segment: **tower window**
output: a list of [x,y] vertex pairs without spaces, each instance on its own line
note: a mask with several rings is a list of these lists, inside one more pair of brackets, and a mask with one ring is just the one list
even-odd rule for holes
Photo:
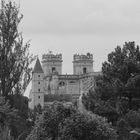
[[38,96],[38,99],[40,99],[40,96]]
[[52,72],[55,72],[56,70],[56,68],[54,67],[52,67]]
[[37,76],[40,77],[40,75]]
[[86,74],[87,72],[87,68],[83,68],[83,74]]
[[40,92],[40,89],[37,90]]
[[37,83],[40,84],[40,82]]

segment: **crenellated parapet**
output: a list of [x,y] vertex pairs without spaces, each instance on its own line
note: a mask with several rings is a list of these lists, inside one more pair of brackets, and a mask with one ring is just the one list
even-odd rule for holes
[[59,75],[62,74],[62,54],[61,53],[59,54],[53,54],[50,50],[49,53],[42,55],[42,65],[44,72],[45,75],[54,74],[58,73]]
[[93,54],[89,53],[85,54],[87,55],[80,54],[82,55],[78,54],[73,55],[73,61],[89,61],[93,62]]
[[53,54],[52,52],[48,52],[50,53],[44,54],[42,56],[42,61],[45,62],[56,61],[59,62],[57,61],[62,62],[62,54]]

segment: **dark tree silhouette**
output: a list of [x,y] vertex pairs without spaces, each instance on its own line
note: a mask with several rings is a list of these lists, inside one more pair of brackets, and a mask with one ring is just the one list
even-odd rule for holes
[[16,4],[11,2],[5,3],[4,0],[3,0],[1,5],[0,14],[0,95],[5,96],[7,100],[9,95],[14,94],[23,94],[31,78],[31,70],[33,69],[29,68],[29,66],[34,59],[35,58],[31,55],[30,55],[28,50],[30,45],[29,42],[28,42],[24,44],[22,33],[18,31],[18,26],[23,16],[24,15],[20,14],[19,9],[16,5]]

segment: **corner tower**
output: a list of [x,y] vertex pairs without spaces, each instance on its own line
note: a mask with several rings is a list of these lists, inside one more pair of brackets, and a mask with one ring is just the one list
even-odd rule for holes
[[79,75],[88,73],[92,73],[93,71],[93,55],[89,53],[85,54],[87,55],[83,55],[75,54],[73,57],[73,74],[75,75]]
[[54,54],[51,52],[47,53],[49,54],[44,54],[42,57],[42,63],[45,76],[49,75],[55,72],[57,72],[60,76],[62,73],[62,54]]
[[44,106],[44,92],[45,94],[44,87],[44,82],[43,77],[44,79],[44,73],[41,66],[39,59],[37,57],[37,60],[33,71],[32,80],[32,89],[30,93],[30,97],[29,108],[34,109],[34,107],[40,104],[43,109]]

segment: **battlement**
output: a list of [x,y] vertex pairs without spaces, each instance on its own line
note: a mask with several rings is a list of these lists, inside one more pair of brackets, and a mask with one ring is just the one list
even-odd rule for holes
[[48,52],[50,53],[44,54],[42,56],[42,60],[43,62],[46,61],[44,62],[49,61],[58,61],[62,62],[62,54],[53,54],[52,52]]
[[93,54],[89,53],[88,53],[85,55],[81,54],[83,55],[75,54],[73,57],[73,62],[76,61],[92,61],[93,63]]

